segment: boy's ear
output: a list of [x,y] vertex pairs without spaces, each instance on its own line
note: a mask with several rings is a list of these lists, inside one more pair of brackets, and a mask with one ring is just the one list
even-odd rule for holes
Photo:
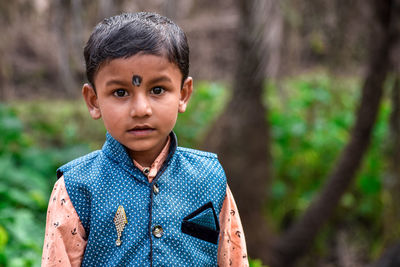
[[181,113],[185,112],[187,105],[193,91],[193,81],[192,77],[188,77],[184,82],[183,86],[180,92],[180,98],[178,110]]
[[96,120],[100,118],[101,118],[101,112],[99,108],[98,102],[97,95],[94,88],[89,84],[85,83],[87,84],[84,84],[82,90],[82,94],[88,108],[90,114],[92,118]]

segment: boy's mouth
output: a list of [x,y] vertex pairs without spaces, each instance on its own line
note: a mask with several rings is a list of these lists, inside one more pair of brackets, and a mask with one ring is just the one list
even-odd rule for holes
[[147,125],[139,125],[127,131],[130,133],[136,135],[145,135],[150,133],[155,130],[155,129]]

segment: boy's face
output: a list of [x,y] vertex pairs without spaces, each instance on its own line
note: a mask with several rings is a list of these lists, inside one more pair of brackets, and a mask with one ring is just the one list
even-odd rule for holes
[[137,54],[131,57],[115,59],[101,66],[94,79],[96,91],[88,84],[83,85],[82,92],[92,118],[97,119],[102,118],[107,131],[122,144],[129,149],[130,155],[143,164],[147,164],[155,158],[164,146],[168,136],[176,122],[178,112],[184,112],[193,89],[192,78],[186,79],[181,90],[182,74],[177,66],[164,57],[144,54]]

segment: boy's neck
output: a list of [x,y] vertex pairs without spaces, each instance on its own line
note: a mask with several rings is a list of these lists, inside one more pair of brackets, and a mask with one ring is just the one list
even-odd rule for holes
[[161,144],[150,151],[133,151],[129,150],[129,155],[132,160],[134,160],[142,166],[145,167],[150,167],[159,155],[167,143],[169,137],[167,136],[165,140]]

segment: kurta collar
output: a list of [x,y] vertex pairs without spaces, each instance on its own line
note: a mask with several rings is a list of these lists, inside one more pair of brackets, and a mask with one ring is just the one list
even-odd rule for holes
[[[125,167],[136,168],[133,163],[132,159],[130,158],[128,153],[125,147],[115,139],[107,132],[106,135],[106,141],[103,146],[102,150],[109,158],[118,163],[127,166]],[[167,163],[176,150],[177,144],[177,140],[176,136],[174,132],[171,132],[169,136],[170,136],[170,143],[169,152],[164,164]]]

